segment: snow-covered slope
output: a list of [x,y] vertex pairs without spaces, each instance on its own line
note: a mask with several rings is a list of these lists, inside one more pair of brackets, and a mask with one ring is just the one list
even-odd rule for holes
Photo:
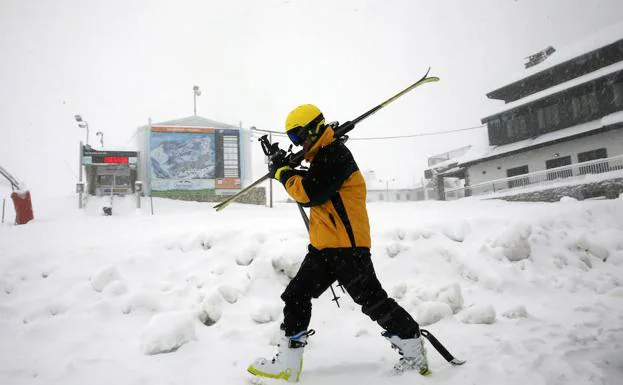
[[[102,216],[95,200],[81,213],[74,197],[36,203],[34,221],[24,226],[0,225],[0,384],[247,384],[246,366],[257,356],[272,356],[282,314],[279,296],[305,254],[306,231],[294,204],[280,204],[275,209],[237,204],[218,214],[207,204],[154,199],[154,217],[146,200],[141,211],[133,209],[134,199],[116,200],[113,217]],[[476,384],[480,385],[619,384],[623,382],[623,200],[578,202],[570,199],[554,204],[512,203],[464,199],[456,202],[378,203],[369,205],[373,236],[373,257],[378,275],[387,290],[459,358],[469,361],[462,367],[451,367],[428,345],[432,377],[411,374],[395,378],[385,375],[398,356],[380,335],[380,327],[365,317],[347,295],[339,293],[342,307],[337,309],[327,293],[315,301],[311,327],[317,331],[307,349],[301,384]]]

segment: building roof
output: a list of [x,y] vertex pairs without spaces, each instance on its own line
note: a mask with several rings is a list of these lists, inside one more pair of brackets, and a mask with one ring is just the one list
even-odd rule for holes
[[504,105],[505,109],[492,115],[487,116],[481,120],[483,123],[495,116],[506,113],[516,108],[523,106],[527,104],[561,92],[572,87],[598,79],[623,70],[623,61],[621,61],[616,63],[584,75],[554,86]]
[[619,111],[598,119],[563,129],[547,133],[539,136],[535,138],[531,138],[509,144],[497,146],[490,146],[482,152],[470,152],[461,158],[460,166],[465,166],[478,163],[486,160],[509,155],[513,153],[521,152],[540,147],[556,142],[570,140],[578,136],[585,135],[594,131],[596,133],[609,128],[623,128],[623,115],[623,111]]
[[224,123],[210,119],[199,116],[191,116],[182,118],[163,122],[155,123],[150,124],[153,126],[185,127],[202,127],[207,128],[230,129],[240,129],[240,127]]
[[546,60],[541,63],[515,74],[506,84],[510,84],[535,74],[549,69],[557,65],[599,48],[615,42],[623,38],[623,20],[605,27],[598,31],[574,42],[560,47],[555,47],[557,51],[550,55]]

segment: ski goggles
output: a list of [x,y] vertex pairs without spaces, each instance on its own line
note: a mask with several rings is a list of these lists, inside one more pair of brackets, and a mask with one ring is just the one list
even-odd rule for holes
[[304,135],[305,131],[305,128],[299,126],[288,131],[287,134],[289,138],[293,144],[298,146],[303,144],[305,140],[306,135]]
[[292,143],[298,146],[303,144],[310,134],[316,134],[320,131],[318,127],[324,123],[324,115],[320,114],[305,126],[298,126],[291,129],[286,132]]

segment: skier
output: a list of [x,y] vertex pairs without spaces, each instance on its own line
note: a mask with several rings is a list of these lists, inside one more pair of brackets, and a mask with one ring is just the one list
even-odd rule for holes
[[248,367],[248,371],[257,376],[281,379],[291,382],[298,382],[302,368],[302,356],[308,337],[315,332],[308,329],[311,317],[311,298],[317,298],[336,280],[343,286],[356,303],[362,306],[362,311],[385,330],[382,334],[402,356],[394,368],[396,372],[413,369],[424,375],[428,373],[428,362],[418,323],[384,291],[374,271],[370,251],[371,244],[369,223],[366,206],[366,187],[364,179],[349,149],[340,141],[335,139],[332,125],[326,125],[322,112],[314,105],[306,104],[297,107],[287,115],[285,127],[286,133],[294,145],[302,146],[306,152],[305,158],[310,164],[308,171],[292,169],[283,157],[273,158],[268,166],[270,176],[282,183],[291,197],[305,207],[311,207],[309,228],[310,242],[307,253],[296,275],[289,283],[281,297],[284,302],[284,319],[281,325],[284,335],[278,345],[278,354],[271,360],[259,358]]

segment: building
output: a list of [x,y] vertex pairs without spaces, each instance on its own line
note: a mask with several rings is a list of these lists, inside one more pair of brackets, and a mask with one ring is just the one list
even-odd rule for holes
[[137,177],[138,152],[130,150],[121,150],[103,149],[97,150],[88,145],[83,145],[81,149],[81,167],[84,167],[86,178],[86,190],[87,196],[99,196],[126,195],[134,193],[134,188]]
[[459,176],[465,179],[464,195],[476,195],[528,187],[544,188],[553,182],[582,183],[588,174],[607,174],[604,178],[623,178],[623,96],[623,23],[618,23],[570,47],[557,51],[552,47],[529,57],[522,76],[487,94],[488,98],[504,101],[505,105],[500,111],[482,119],[488,130],[488,147],[480,152],[473,149],[455,158],[432,166],[427,172],[427,176]]
[[377,179],[375,172],[371,170],[364,172],[364,178],[366,182],[366,201],[371,202],[393,202],[418,201],[430,199],[434,199],[434,190],[427,186],[423,189],[422,184],[405,184],[398,181],[394,178]]
[[221,201],[222,196],[234,194],[251,182],[251,134],[249,130],[197,116],[190,117],[158,123],[153,123],[137,128],[137,134],[139,155],[139,178],[143,183],[144,193],[148,195],[188,200],[207,201]]

